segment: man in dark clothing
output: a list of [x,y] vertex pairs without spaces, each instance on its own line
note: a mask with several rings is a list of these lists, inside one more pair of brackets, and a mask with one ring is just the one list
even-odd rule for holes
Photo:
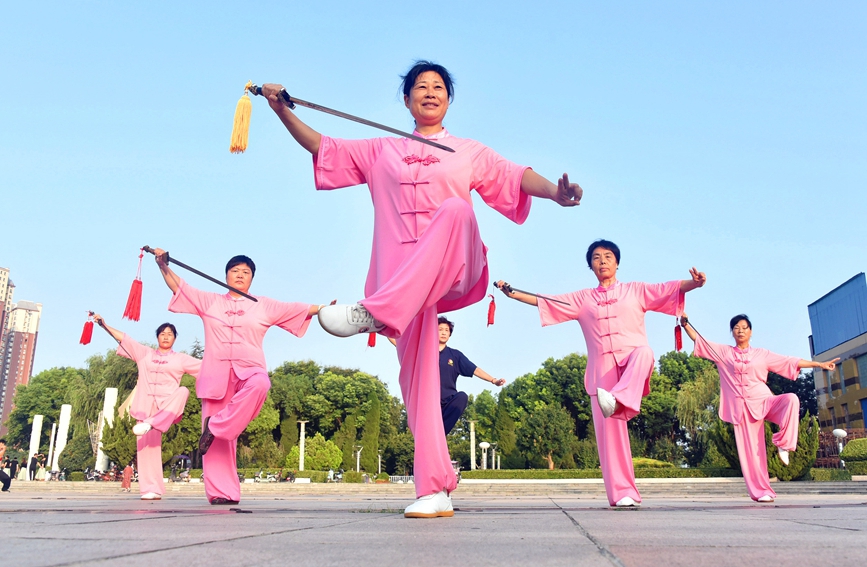
[[[439,363],[441,387],[441,408],[445,433],[447,435],[453,428],[465,410],[468,402],[468,397],[466,393],[457,390],[456,384],[458,376],[476,376],[497,386],[502,386],[506,383],[506,379],[496,379],[474,364],[461,352],[446,346],[454,327],[453,323],[443,316],[438,316],[439,347]],[[396,340],[389,338],[389,342],[396,345]]]
[[496,379],[474,364],[461,352],[447,346],[455,324],[441,315],[438,319],[439,327],[439,358],[441,389],[441,405],[445,434],[449,433],[457,422],[465,410],[468,402],[467,393],[457,390],[456,384],[458,376],[476,376],[497,386],[502,386],[506,383],[506,379]]
[[[5,473],[1,468],[0,470],[0,485],[2,485],[2,492],[8,492],[11,484],[11,480],[10,476]],[[3,461],[5,457],[6,447],[6,439],[0,439],[0,462],[4,462]]]
[[29,480],[35,480],[35,476],[38,469],[38,462],[37,455],[34,454],[30,459],[29,468]]
[[18,472],[19,468],[19,463],[17,459],[18,458],[13,458],[10,463],[9,469],[10,469],[9,475],[13,479],[15,478]]

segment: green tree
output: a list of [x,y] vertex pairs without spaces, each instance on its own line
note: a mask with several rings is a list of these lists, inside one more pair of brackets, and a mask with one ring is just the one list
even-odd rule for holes
[[806,415],[799,421],[799,432],[797,448],[789,456],[790,463],[787,467],[779,459],[777,447],[773,444],[772,439],[773,434],[770,422],[765,422],[765,430],[768,470],[771,476],[776,476],[780,481],[799,480],[809,478],[810,469],[816,460],[819,444],[819,426],[817,417]]
[[505,402],[505,396],[501,393],[499,403],[498,401],[492,436],[493,440],[498,444],[498,449],[503,456],[507,456],[515,450],[517,445],[517,440],[514,420],[508,413]]
[[6,439],[10,447],[28,447],[32,426],[32,416],[37,415],[44,415],[41,439],[48,439],[51,431],[51,425],[59,419],[61,405],[67,402],[69,389],[77,384],[82,378],[82,370],[64,367],[46,370],[32,377],[27,386],[17,386],[14,396],[14,406],[5,423],[8,429]]
[[792,381],[772,372],[768,374],[767,384],[770,390],[776,395],[788,393],[795,393],[799,399],[800,405],[800,419],[807,415],[818,416],[818,405],[814,380],[813,371],[804,373],[801,373],[797,379]]
[[269,394],[256,418],[252,420],[243,433],[239,438],[239,442],[247,449],[243,456],[243,465],[248,466],[254,464],[265,467],[272,467],[279,466],[285,458],[274,440],[274,430],[279,426],[279,414]]
[[526,452],[544,460],[552,471],[555,467],[555,460],[561,460],[567,457],[572,460],[572,450],[575,439],[573,432],[575,428],[574,422],[568,411],[559,404],[548,404],[540,403],[528,417],[519,429],[518,434],[519,443]]
[[381,431],[380,424],[380,414],[381,406],[377,396],[374,394],[371,396],[369,408],[365,417],[360,444],[363,448],[361,455],[361,468],[367,472],[378,472],[379,450],[379,440]]
[[353,448],[356,444],[357,434],[357,420],[356,413],[354,412],[347,416],[340,428],[334,436],[333,441],[341,450],[343,457],[340,465],[349,470],[354,464],[354,452]]
[[93,452],[91,442],[88,433],[86,429],[78,428],[62,452],[59,457],[59,466],[63,468],[67,468],[71,471],[83,471],[87,468],[93,468],[95,464],[95,456]]
[[715,367],[711,366],[698,369],[693,380],[682,383],[677,399],[677,410],[676,415],[685,434],[688,447],[684,454],[690,466],[696,466],[703,460],[709,442],[708,433],[709,428],[718,420],[719,395],[719,377]]
[[[339,467],[343,457],[341,450],[336,444],[329,440],[326,440],[320,433],[316,433],[313,437],[305,440],[305,470],[324,470],[335,469]],[[298,469],[300,451],[298,446],[294,446],[289,452],[286,458],[285,466],[291,469]]]
[[201,435],[202,417],[201,400],[196,397],[195,383],[196,379],[189,375],[183,375],[180,385],[189,389],[190,393],[187,400],[181,421],[177,424],[171,426],[162,436],[162,463],[167,464],[174,455],[186,455],[192,457],[197,467],[201,467],[201,458],[198,454],[198,441]]
[[120,468],[124,467],[135,460],[137,449],[136,437],[131,430],[137,421],[128,415],[122,418],[118,417],[114,419],[113,427],[106,424],[103,430],[103,435],[102,444],[104,452],[111,462],[113,462]]

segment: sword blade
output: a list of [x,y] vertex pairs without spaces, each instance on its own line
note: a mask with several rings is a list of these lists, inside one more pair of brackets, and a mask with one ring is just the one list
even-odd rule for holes
[[[428,145],[450,152],[455,153],[454,149],[411,133],[406,132],[372,121],[314,103],[293,97],[292,98],[285,89],[280,92],[284,102],[289,108],[293,108],[296,104],[308,108],[369,126],[375,128],[406,138],[421,142]],[[251,93],[261,96],[261,87],[253,85],[248,89]]]
[[508,286],[508,290],[511,291],[522,293],[529,295],[549,301],[559,303],[564,305],[571,306],[571,304],[567,302],[560,300],[555,299],[550,297],[526,291],[515,288],[508,284],[505,284],[504,287]]

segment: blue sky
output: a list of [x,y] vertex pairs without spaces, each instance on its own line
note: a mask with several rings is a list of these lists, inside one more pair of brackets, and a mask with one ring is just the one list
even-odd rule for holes
[[[688,295],[687,312],[706,338],[726,342],[728,318],[744,311],[754,320],[754,345],[809,359],[807,304],[867,267],[864,188],[867,177],[867,4],[860,2],[571,2],[271,3],[249,2],[61,2],[6,5],[0,24],[0,106],[5,112],[0,140],[0,266],[10,267],[17,298],[44,303],[35,369],[82,365],[89,355],[107,350],[111,340],[99,333],[87,348],[77,343],[86,310],[93,309],[138,340],[149,340],[157,325],[168,319],[178,325],[182,349],[203,333],[198,318],[166,313],[169,293],[149,257],[145,263],[143,317],[139,324],[120,320],[141,245],[161,246],[191,265],[219,276],[228,257],[244,252],[259,266],[253,292],[288,301],[355,301],[361,297],[370,251],[373,210],[365,187],[318,193],[313,188],[311,163],[261,99],[254,99],[249,151],[240,157],[227,152],[234,108],[245,82],[282,82],[293,95],[408,130],[413,126],[398,94],[399,75],[418,57],[443,63],[456,77],[456,97],[445,124],[454,135],[476,139],[553,180],[565,171],[586,190],[582,206],[568,210],[537,200],[525,226],[514,225],[477,200],[476,207],[494,278],[537,292],[560,293],[596,284],[583,259],[588,243],[602,237],[616,241],[623,251],[619,279],[653,281],[686,278],[692,265],[708,273],[708,286]],[[485,328],[486,301],[453,314],[456,332],[451,343],[494,376],[510,379],[536,370],[544,359],[585,349],[577,322],[541,329],[535,310],[499,296],[496,325]],[[368,350],[364,338],[337,340],[314,325],[302,340],[273,329],[264,343],[270,367],[296,358],[353,367],[379,375],[398,395],[396,355],[387,342]],[[298,115],[324,134],[347,138],[379,135],[365,127],[301,108]],[[649,340],[657,355],[672,349],[674,318],[653,314],[648,316]],[[467,392],[480,392],[483,381],[464,381]],[[190,276],[190,282],[207,290],[210,284]]]

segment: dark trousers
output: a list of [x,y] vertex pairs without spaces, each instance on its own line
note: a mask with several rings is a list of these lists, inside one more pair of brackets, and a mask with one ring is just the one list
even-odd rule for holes
[[442,415],[445,433],[448,435],[462,415],[466,408],[468,403],[468,395],[464,392],[460,392],[446,400],[441,402]]
[[11,477],[1,470],[0,471],[0,483],[2,483],[2,491],[8,491],[11,484]]

